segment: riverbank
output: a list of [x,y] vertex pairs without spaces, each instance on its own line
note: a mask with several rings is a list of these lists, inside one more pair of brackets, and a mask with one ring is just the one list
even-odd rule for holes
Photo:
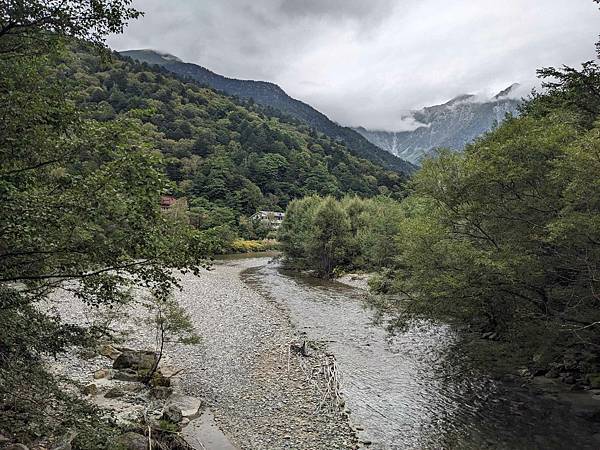
[[[194,346],[167,344],[165,351],[169,364],[181,371],[174,379],[184,394],[202,398],[214,416],[215,422],[235,447],[257,449],[340,449],[357,447],[356,439],[345,416],[338,410],[323,407],[323,381],[316,377],[309,379],[299,358],[290,352],[290,344],[298,338],[286,315],[279,307],[244,284],[239,276],[243,270],[269,262],[267,257],[235,260],[217,261],[210,272],[203,272],[199,277],[189,274],[180,276],[182,291],[176,292],[175,297],[188,313],[201,339],[201,344]],[[113,327],[123,336],[122,346],[140,349],[154,349],[154,330],[144,323],[145,311],[138,307],[120,311]],[[91,312],[66,294],[62,293],[54,298],[60,314],[68,321],[81,323],[92,320]],[[59,358],[56,366],[66,376],[77,379],[89,378],[94,360],[83,360],[73,353]]]

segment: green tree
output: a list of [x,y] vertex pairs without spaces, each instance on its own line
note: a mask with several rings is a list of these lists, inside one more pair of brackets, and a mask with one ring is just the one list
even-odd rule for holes
[[30,52],[32,48],[36,48],[38,52],[44,52],[52,48],[55,37],[67,36],[84,39],[95,44],[102,44],[106,35],[113,33],[120,33],[128,21],[138,17],[142,14],[133,8],[129,7],[131,0],[97,0],[86,2],[71,0],[7,0],[0,5],[0,52],[6,54],[24,52]]
[[597,240],[598,200],[598,185],[595,181],[598,131],[594,128],[583,135],[576,119],[570,113],[557,112],[544,118],[526,116],[511,120],[466,150],[464,155],[443,152],[437,158],[427,161],[414,180],[415,193],[406,203],[407,218],[402,222],[400,237],[402,245],[395,287],[410,299],[396,305],[405,318],[421,317],[465,321],[499,332],[506,340],[528,342],[527,352],[531,353],[577,341],[586,329],[589,333],[600,318],[597,294],[599,252]]
[[316,209],[314,215],[311,233],[308,243],[309,258],[313,261],[318,272],[325,276],[331,276],[335,268],[343,263],[347,257],[347,244],[350,237],[350,224],[347,215],[339,203],[335,201],[332,197],[326,197]]
[[[41,363],[41,355],[54,355],[72,345],[90,344],[96,330],[64,323],[40,304],[54,289],[68,288],[82,301],[91,305],[107,305],[129,300],[131,286],[145,286],[158,298],[166,298],[177,282],[171,269],[196,270],[204,263],[204,241],[195,231],[161,213],[158,198],[171,185],[164,175],[160,156],[141,121],[133,117],[123,117],[111,122],[99,122],[77,107],[78,95],[69,76],[57,76],[57,60],[63,57],[62,37],[66,35],[98,40],[107,32],[118,31],[135,12],[127,8],[128,1],[104,2],[5,2],[0,10],[0,101],[3,106],[0,116],[0,315],[0,429],[13,431],[21,441],[27,443],[35,436],[59,436],[66,427],[76,427],[80,431],[72,445],[81,448],[112,448],[112,444],[100,431],[107,428],[99,418],[67,394],[61,392]],[[40,397],[53,408],[39,408]],[[34,43],[37,52],[20,52]]]

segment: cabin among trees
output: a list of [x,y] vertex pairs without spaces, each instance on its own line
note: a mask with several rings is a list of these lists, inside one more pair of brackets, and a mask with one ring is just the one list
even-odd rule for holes
[[285,215],[283,212],[267,211],[262,210],[257,212],[251,216],[251,220],[255,222],[259,222],[267,226],[272,230],[277,230],[281,225],[284,219]]
[[162,212],[170,215],[171,216],[189,223],[189,216],[188,212],[189,208],[187,198],[178,198],[171,196],[161,196],[160,201],[160,207]]
[[176,197],[170,196],[162,196],[160,200],[160,204],[162,212],[163,211],[165,211],[171,208],[177,201]]

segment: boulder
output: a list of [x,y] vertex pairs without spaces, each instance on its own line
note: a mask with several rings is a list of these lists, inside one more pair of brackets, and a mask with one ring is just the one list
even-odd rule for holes
[[113,360],[113,361],[117,359],[122,353],[122,352],[118,350],[114,347],[111,345],[103,345],[100,350],[100,354]]
[[192,418],[197,416],[199,414],[200,408],[204,405],[201,399],[195,397],[182,395],[177,395],[172,398],[169,404],[175,406],[181,411],[183,416]]
[[95,380],[96,379],[100,379],[109,377],[110,373],[111,372],[107,369],[100,369],[96,371],[95,371],[93,376]]
[[161,418],[169,422],[176,424],[180,422],[183,418],[182,410],[178,406],[174,405],[168,405],[164,410]]
[[92,383],[87,385],[82,389],[82,393],[85,395],[95,396],[98,392],[97,386],[96,385]]
[[126,450],[149,450],[148,439],[144,436],[134,432],[127,432],[117,438],[117,442],[120,446]]
[[120,370],[114,373],[112,378],[115,380],[123,381],[134,382],[140,381],[141,378],[139,374],[135,371],[131,369],[127,369],[123,370]]
[[148,370],[153,367],[157,360],[156,354],[154,352],[146,351],[125,350],[114,361],[113,368],[118,369],[130,369],[138,371],[143,370]]
[[123,397],[125,394],[122,389],[118,387],[114,387],[110,389],[104,394],[105,399],[106,398],[116,398]]

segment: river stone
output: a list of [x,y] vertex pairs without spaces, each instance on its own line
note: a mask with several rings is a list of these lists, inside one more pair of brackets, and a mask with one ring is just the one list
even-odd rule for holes
[[86,385],[82,390],[82,393],[85,395],[95,396],[97,394],[98,390],[96,384],[92,384],[94,383]]
[[116,398],[123,397],[125,394],[122,389],[118,387],[114,387],[110,389],[104,394],[105,399],[106,398]]
[[96,379],[99,379],[106,378],[110,375],[110,371],[107,369],[100,369],[96,371],[95,371],[93,376],[95,380]]
[[114,347],[111,345],[103,345],[101,349],[100,350],[100,354],[113,360],[113,361],[117,359],[122,353],[122,352],[118,350]]
[[202,400],[198,398],[190,396],[178,395],[171,399],[170,404],[176,406],[182,413],[183,417],[193,417],[198,415],[199,411],[203,404]]
[[16,444],[11,444],[3,448],[3,450],[29,450],[29,449],[26,445],[19,443],[14,443]]
[[121,446],[126,450],[149,450],[148,440],[146,437],[140,434],[132,432],[129,432],[122,435],[117,438],[117,443]]
[[115,360],[112,368],[119,369],[148,370],[152,368],[156,362],[156,353],[149,351],[141,351],[127,350],[120,354]]
[[171,404],[166,407],[162,415],[162,419],[166,420],[172,423],[180,423],[183,418],[182,410],[178,406]]
[[140,377],[137,372],[131,369],[126,369],[124,370],[120,370],[113,374],[113,379],[116,380],[122,381],[135,382],[140,380]]

